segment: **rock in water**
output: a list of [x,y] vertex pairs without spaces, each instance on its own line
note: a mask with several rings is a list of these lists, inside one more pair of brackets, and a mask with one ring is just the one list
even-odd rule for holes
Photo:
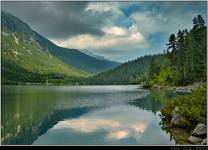
[[202,144],[200,143],[204,140],[198,137],[192,136],[191,136],[187,139],[193,144]]
[[194,130],[192,134],[194,136],[195,136],[204,137],[202,136],[206,137],[207,131],[207,126],[205,124],[199,123]]
[[207,145],[207,139],[204,139],[201,144],[203,145]]
[[172,113],[172,117],[170,125],[174,127],[179,127],[183,128],[187,126],[189,123],[189,122],[186,118],[182,116],[179,110],[179,107],[176,106],[173,111]]
[[162,116],[161,119],[162,121],[166,121],[167,120],[165,116]]

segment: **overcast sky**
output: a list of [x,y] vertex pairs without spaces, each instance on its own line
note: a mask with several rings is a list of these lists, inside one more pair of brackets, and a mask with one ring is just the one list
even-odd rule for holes
[[14,15],[30,25],[33,29],[47,38],[59,46],[71,48],[76,48],[82,51],[88,50],[88,51],[116,61],[123,62],[148,54],[160,53],[166,48],[165,44],[167,43],[168,38],[171,33],[177,33],[178,29],[191,28],[192,26],[192,18],[199,14],[206,18],[206,2],[2,2],[2,10],[10,13]]

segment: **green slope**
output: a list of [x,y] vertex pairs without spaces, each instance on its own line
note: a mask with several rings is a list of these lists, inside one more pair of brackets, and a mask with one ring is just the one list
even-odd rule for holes
[[1,40],[2,38],[1,51],[1,62],[2,72],[1,70],[2,78],[2,83],[5,84],[9,83],[30,82],[34,83],[38,82],[42,83],[47,81],[46,80],[53,82],[58,82],[53,80],[55,75],[59,74],[64,82],[75,82],[79,78],[87,77],[91,74],[71,66],[65,63],[61,60],[53,55],[48,51],[42,48],[39,43],[35,40],[35,36],[37,33],[31,30],[29,26],[17,18],[11,15],[6,13],[2,13],[1,26],[2,24]]
[[2,82],[5,83],[28,82],[46,82],[47,79],[51,79],[57,74],[63,76],[67,81],[71,81],[75,82],[74,78],[75,79],[89,76],[93,73],[101,72],[117,66],[120,63],[104,60],[100,60],[74,49],[70,49],[59,47],[54,44],[47,39],[31,29],[28,25],[19,19],[12,15],[4,12],[2,12],[1,17],[1,24],[2,30],[1,34],[2,42],[2,52],[1,50],[2,58]]
[[[61,61],[49,53],[43,51],[39,48],[37,46],[34,42],[25,42],[21,40],[21,34],[15,33],[10,34],[3,32],[2,33],[2,50],[1,54],[2,58],[2,74],[3,82],[6,81],[11,81],[34,82],[44,82],[47,78],[51,79],[52,78],[54,74],[61,74],[68,77],[74,78],[85,77],[90,75],[90,74],[65,64]],[[24,76],[24,79],[20,78]],[[31,77],[32,75],[32,79],[30,79]]]
[[39,44],[42,49],[47,51],[51,53],[53,55],[61,60],[65,63],[74,67],[87,71],[87,72],[96,73],[104,72],[105,71],[113,68],[119,65],[120,63],[112,61],[105,60],[101,60],[88,55],[76,49],[72,49],[60,47],[54,44],[53,43],[42,36],[35,32],[33,36],[32,34],[33,39]]
[[89,78],[87,80],[83,81],[83,84],[124,84],[137,84],[142,81],[144,81],[146,71],[148,67],[150,61],[153,56],[155,58],[157,62],[161,62],[162,60],[162,54],[157,54],[159,55],[147,56],[146,56],[138,58],[135,60],[127,62],[115,68],[105,72],[99,74]]
[[54,44],[42,36],[36,33],[35,34],[33,38],[39,43],[39,44],[41,48],[49,52],[54,56],[58,58],[68,65],[81,69],[88,72],[95,73],[95,74],[98,73],[106,71],[120,65],[120,63],[106,60],[101,60],[88,55],[80,51],[75,49],[71,49],[59,47]]
[[111,61],[105,60],[101,60],[85,54],[78,50],[74,49],[63,48],[56,45],[47,39],[31,29],[28,25],[19,19],[10,14],[3,12],[2,13],[2,19],[1,17],[2,23],[2,30],[8,32],[12,33],[15,32],[20,33],[22,34],[22,38],[23,40],[28,42],[33,41],[42,51],[51,52],[49,53],[62,61],[66,64],[73,67],[89,72],[94,73],[96,73],[108,70],[113,68],[118,65],[119,65],[119,63]]

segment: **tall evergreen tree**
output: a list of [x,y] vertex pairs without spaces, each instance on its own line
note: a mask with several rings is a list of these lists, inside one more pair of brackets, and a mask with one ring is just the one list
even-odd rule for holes
[[167,51],[169,52],[168,55],[169,58],[173,64],[174,66],[175,62],[174,64],[176,57],[177,59],[177,50],[176,46],[177,46],[175,34],[171,34],[169,38],[169,43],[165,44],[168,46]]
[[[191,83],[198,81],[204,81],[206,80],[207,66],[206,68],[207,54],[206,55],[207,51],[206,52],[207,46],[207,40],[206,33],[207,27],[205,26],[205,22],[202,16],[198,15],[197,17],[194,17],[193,22],[193,27],[192,29],[188,31],[187,29],[183,30],[179,30],[177,36],[173,34],[171,34],[169,38],[169,42],[167,44],[167,51],[164,55],[164,59],[167,60],[163,62],[160,72],[158,77],[155,77],[154,71],[155,70],[151,67],[154,66],[154,61],[151,61],[149,66],[150,66],[148,70],[149,70],[153,71],[148,74],[151,79],[152,76],[155,82],[155,78],[156,79],[163,84],[165,83],[163,82],[172,82],[172,84],[183,85]],[[169,62],[171,63],[166,63]]]

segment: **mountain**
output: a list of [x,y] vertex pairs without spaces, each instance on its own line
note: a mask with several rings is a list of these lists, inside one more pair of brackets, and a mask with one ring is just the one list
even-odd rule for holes
[[66,76],[71,78],[68,80],[72,80],[75,78],[87,77],[95,73],[105,71],[114,67],[120,64],[115,62],[104,60],[100,60],[91,56],[86,55],[78,50],[74,49],[63,48],[56,45],[47,39],[31,29],[28,25],[16,17],[8,13],[2,12],[1,15],[1,26],[2,30],[1,34],[2,42],[2,82],[45,82],[48,78],[52,78],[54,75],[58,74],[62,76]]
[[107,59],[103,56],[100,56],[93,53],[87,50],[83,50],[85,51],[81,51],[88,55],[98,59],[100,60],[104,60],[111,61]]
[[149,55],[141,57],[131,61],[125,63],[120,65],[115,68],[105,72],[99,74],[88,78],[88,79],[83,81],[83,84],[98,84],[102,85],[113,84],[121,85],[122,84],[137,84],[142,81],[144,81],[145,76],[149,63],[153,57],[155,60],[155,61],[159,63],[162,62],[163,56],[162,54],[158,54],[156,55]]

